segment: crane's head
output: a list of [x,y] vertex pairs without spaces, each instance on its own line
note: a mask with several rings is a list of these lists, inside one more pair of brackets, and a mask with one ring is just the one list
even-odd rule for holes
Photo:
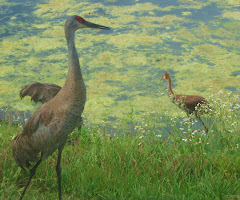
[[163,76],[160,77],[161,80],[168,79],[170,78],[170,74],[167,72],[165,72]]
[[69,18],[68,18],[65,24],[65,27],[69,29],[70,28],[77,30],[77,29],[88,28],[93,28],[109,30],[110,28],[108,27],[96,24],[86,21],[86,20],[79,16],[73,16]]

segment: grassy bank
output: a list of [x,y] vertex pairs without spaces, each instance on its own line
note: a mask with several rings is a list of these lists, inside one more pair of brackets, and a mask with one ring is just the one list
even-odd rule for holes
[[[134,121],[133,112],[130,116],[131,123],[122,123],[120,128],[116,126],[116,136],[112,137],[106,134],[104,126],[98,127],[85,126],[80,133],[76,131],[72,133],[63,152],[62,161],[62,173],[63,199],[109,199],[123,200],[130,199],[135,200],[174,199],[240,199],[240,149],[239,97],[231,94],[225,95],[220,93],[213,98],[214,111],[206,117],[211,128],[207,135],[200,127],[196,130],[189,130],[188,120],[183,118],[170,118],[163,114],[158,114],[168,126],[170,131],[167,133],[160,129],[156,136],[154,120],[158,115],[149,114],[144,117],[144,123]],[[11,150],[11,143],[13,136],[21,132],[22,126],[18,124],[6,123],[1,122],[0,143],[0,199],[18,199],[26,181],[27,177],[16,164],[13,158]],[[55,153],[41,164],[25,195],[25,199],[57,199],[57,181],[55,169],[57,154]],[[122,136],[118,137],[118,129]],[[193,123],[193,129],[197,127]]]

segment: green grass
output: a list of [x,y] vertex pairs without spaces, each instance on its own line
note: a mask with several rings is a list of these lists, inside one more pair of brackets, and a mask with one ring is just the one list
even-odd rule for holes
[[[130,200],[189,199],[240,199],[240,139],[239,134],[240,126],[239,97],[232,95],[224,95],[220,93],[213,99],[214,111],[206,117],[211,124],[209,133],[205,134],[201,128],[194,131],[188,130],[187,118],[172,118],[160,113],[158,118],[162,117],[171,130],[167,137],[163,130],[156,136],[154,120],[158,114],[147,114],[142,122],[123,123],[115,131],[117,136],[119,130],[124,130],[121,137],[109,137],[103,128],[84,126],[81,132],[75,131],[69,136],[69,142],[64,149],[62,159],[62,187],[63,199],[85,199]],[[14,160],[11,151],[11,143],[13,136],[21,132],[23,126],[0,122],[0,145],[0,199],[18,199],[28,178],[28,174],[22,172]],[[55,153],[40,165],[23,199],[44,199],[48,200],[57,199],[57,179],[55,169],[57,154]],[[134,112],[131,111],[129,119],[134,120]],[[131,124],[139,125],[133,129]],[[178,126],[173,122],[179,120]],[[187,130],[184,134],[181,130]],[[130,133],[134,130],[134,134]]]

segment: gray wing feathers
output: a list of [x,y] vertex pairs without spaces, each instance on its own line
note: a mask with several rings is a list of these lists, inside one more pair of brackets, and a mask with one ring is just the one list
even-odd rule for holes
[[30,96],[32,101],[36,102],[34,103],[40,102],[43,104],[48,101],[55,97],[60,90],[63,89],[59,86],[54,84],[48,84],[35,82],[27,85],[20,91],[20,95],[21,99],[25,97],[26,96]]
[[[45,143],[52,142],[51,140],[53,140],[52,133],[55,131],[57,131],[57,127],[54,123],[54,117],[53,112],[48,112],[48,109],[47,111],[39,113],[39,112],[34,113],[30,119],[27,122],[21,134],[17,135],[14,139],[12,146],[13,151],[13,155],[19,166],[23,169],[29,166],[30,162],[36,162],[38,161],[40,157],[40,153],[44,151],[48,151],[53,152],[52,148],[57,149],[53,145],[49,145],[49,149],[43,149]],[[47,124],[44,120],[42,119],[47,119]],[[53,126],[56,127],[54,131]],[[53,144],[55,144],[55,141],[53,141]]]

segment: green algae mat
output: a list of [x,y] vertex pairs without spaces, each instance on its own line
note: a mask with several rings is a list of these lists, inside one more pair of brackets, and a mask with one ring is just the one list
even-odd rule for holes
[[177,109],[173,106],[166,93],[167,83],[160,81],[159,77],[167,71],[171,74],[174,93],[202,95],[208,99],[211,94],[220,90],[239,94],[240,84],[240,30],[240,3],[236,0],[147,0],[126,1],[122,0],[104,0],[100,2],[93,0],[79,2],[70,0],[38,0],[34,2],[27,0],[22,1],[14,0],[2,0],[0,3],[1,7],[0,50],[1,54],[0,61],[0,109],[10,105],[13,110],[33,112],[40,104],[36,105],[27,98],[20,100],[18,91],[27,84],[32,82],[53,83],[62,86],[66,80],[68,65],[68,56],[67,47],[64,35],[64,22],[70,15],[79,15],[92,22],[111,27],[111,31],[105,31],[88,29],[80,30],[76,33],[76,46],[80,59],[80,63],[87,89],[87,102],[85,107],[84,116],[91,122],[98,123],[107,117],[107,119],[125,118],[127,114],[133,112],[141,117],[144,113],[159,112],[167,112],[172,116]]

